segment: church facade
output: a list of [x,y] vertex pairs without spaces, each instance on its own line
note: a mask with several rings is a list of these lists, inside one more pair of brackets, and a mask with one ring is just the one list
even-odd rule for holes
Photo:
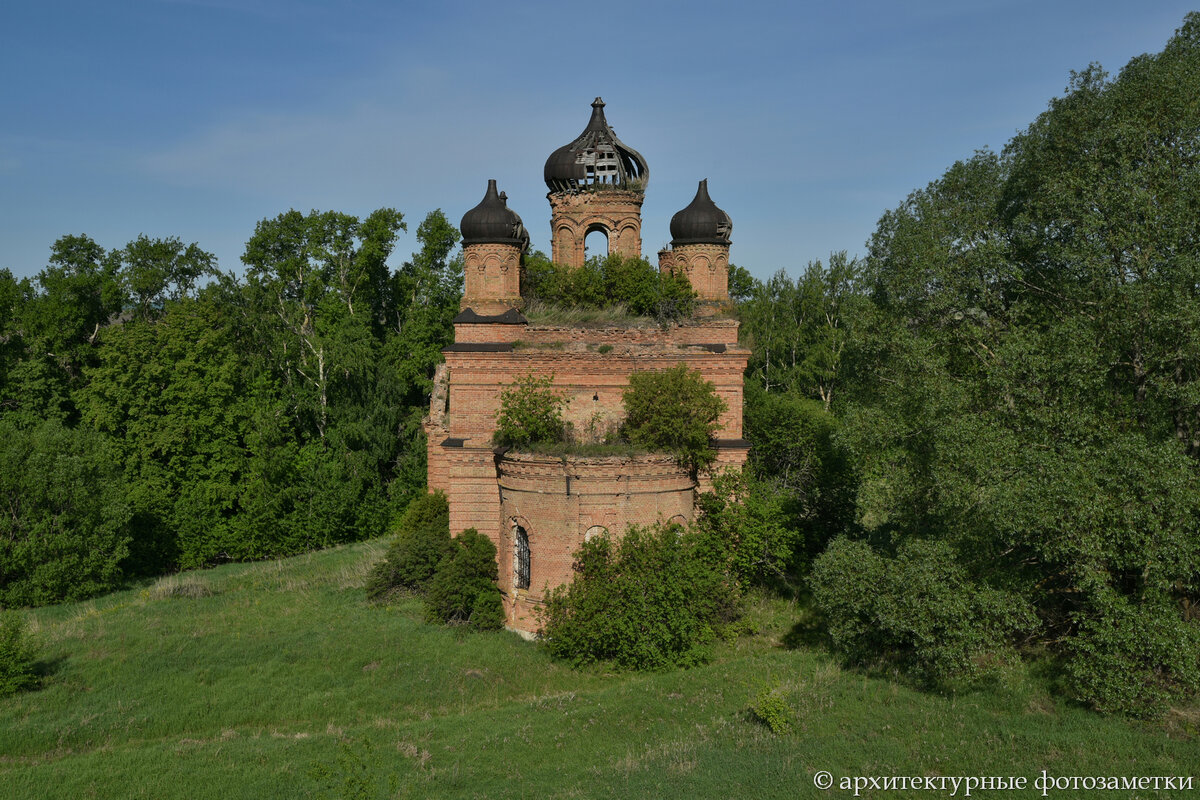
[[[462,217],[464,291],[453,344],[444,349],[426,422],[429,489],[444,491],[449,499],[451,532],[473,527],[493,540],[499,554],[499,582],[509,628],[531,633],[538,628],[537,610],[548,590],[570,580],[573,554],[585,539],[601,533],[622,534],[628,525],[692,520],[697,483],[668,456],[550,456],[497,450],[491,442],[502,391],[523,375],[552,376],[554,389],[566,398],[564,417],[577,432],[610,429],[622,421],[622,394],[633,372],[669,369],[682,362],[713,384],[728,408],[719,421],[715,470],[743,465],[748,449],[742,438],[742,382],[749,352],[737,345],[738,322],[726,315],[731,220],[710,198],[703,180],[693,201],[671,219],[671,245],[659,253],[659,270],[685,274],[699,297],[700,309],[693,319],[669,327],[622,325],[604,327],[531,324],[521,312],[520,265],[530,237],[494,181],[490,181],[482,202]],[[570,267],[583,266],[587,234],[602,230],[612,253],[641,257],[641,208],[650,172],[644,157],[618,139],[606,120],[603,102],[597,97],[584,133],[548,156],[544,174],[551,209],[552,260]]]

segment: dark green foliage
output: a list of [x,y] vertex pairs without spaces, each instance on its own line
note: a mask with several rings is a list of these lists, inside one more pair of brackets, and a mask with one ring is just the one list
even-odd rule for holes
[[449,529],[449,509],[445,493],[438,491],[420,495],[410,503],[396,526],[395,537],[383,560],[373,567],[366,584],[366,596],[373,602],[383,602],[396,592],[425,592],[441,560],[450,552],[452,545]]
[[719,425],[718,420],[728,407],[716,394],[713,384],[704,380],[700,373],[681,363],[671,369],[657,372],[638,372],[631,375],[623,400],[626,416],[623,431],[631,443],[648,449],[668,452],[693,473],[707,468],[716,457],[710,442]]
[[803,530],[799,527],[795,508],[788,495],[769,483],[757,479],[750,470],[721,472],[713,478],[713,491],[698,496],[698,507],[701,513],[694,525],[708,537],[718,563],[724,564],[729,575],[743,586],[785,584],[798,565],[796,558],[804,553]]
[[215,257],[199,248],[195,242],[185,247],[179,238],[158,239],[152,240],[143,235],[111,255],[120,265],[122,289],[132,306],[134,315],[145,320],[158,314],[168,301],[180,301],[192,295],[199,279],[217,276]]
[[[459,235],[440,212],[431,213],[416,232],[422,250],[394,273],[386,263],[403,222],[398,212],[383,208],[364,219],[333,212],[290,213],[260,223],[246,248],[247,279],[215,274],[212,256],[177,239],[139,239],[109,253],[84,236],[64,237],[55,244],[49,265],[34,284],[0,272],[0,417],[11,429],[36,430],[50,419],[60,422],[67,436],[103,443],[112,485],[87,480],[93,492],[119,498],[126,515],[121,575],[143,575],[228,561],[276,557],[378,535],[390,517],[424,486],[424,437],[420,425],[439,352],[450,337],[462,279],[453,252]],[[82,542],[104,530],[82,530],[78,514],[58,515],[62,536]],[[95,580],[85,569],[72,592],[86,594],[113,585],[115,572]],[[99,545],[90,558],[105,559],[109,550]],[[26,568],[7,560],[2,569],[11,572]],[[45,602],[20,589],[25,602]],[[33,506],[42,501],[30,494],[21,501]]]
[[1109,592],[1091,601],[1099,606],[1079,615],[1081,626],[1070,642],[1067,676],[1075,696],[1086,699],[1098,710],[1147,717],[1158,716],[1172,703],[1185,703],[1200,691],[1200,625],[1180,617],[1177,605],[1163,599],[1140,602]]
[[6,509],[0,516],[0,607],[16,607],[82,599],[116,588],[123,578],[121,563],[130,550],[130,516],[126,488],[115,451],[102,435],[86,429],[71,430],[51,421],[32,429],[21,429],[0,418],[0,508]]
[[835,540],[813,566],[810,581],[816,605],[825,616],[833,646],[853,663],[873,664],[880,660],[900,667],[936,686],[973,678],[1010,655],[1016,638],[1034,630],[1038,624],[1030,606],[1013,594],[974,582],[957,562],[954,552],[946,543],[917,539],[906,540],[893,559],[879,554],[864,542],[842,538]]
[[[866,538],[888,549],[847,554],[843,542],[814,568],[814,587],[829,615],[834,640],[857,660],[894,659],[932,681],[961,673],[968,654],[1023,629],[1021,608],[1035,612],[1040,624],[1032,638],[1059,660],[1074,698],[1106,711],[1143,714],[1195,698],[1200,661],[1195,620],[1185,613],[1200,599],[1200,491],[1195,462],[1200,453],[1200,235],[1200,162],[1196,158],[1200,109],[1200,15],[1191,14],[1161,54],[1137,57],[1113,80],[1095,66],[1073,76],[1067,92],[998,155],[986,151],[958,164],[880,220],[860,282],[869,303],[858,304],[842,359],[841,419],[834,437],[854,466],[857,520]],[[867,603],[835,588],[859,580],[864,593],[863,565],[908,580]],[[996,623],[980,623],[982,610],[955,602],[933,590],[939,580],[1008,609]],[[929,599],[919,610],[902,605],[903,595],[924,584]],[[935,631],[943,649],[922,645]]]
[[691,666],[705,662],[724,624],[735,616],[736,591],[720,568],[702,534],[686,532],[677,526],[660,524],[647,528],[631,527],[619,542],[602,535],[584,543],[576,555],[575,575],[571,583],[553,589],[548,596],[541,621],[542,642],[553,657],[581,665],[605,660],[622,669],[660,669],[676,666]]
[[553,374],[539,377],[530,374],[520,377],[501,393],[493,441],[497,445],[517,448],[565,442],[566,432],[561,412],[566,402],[565,396],[553,390]]
[[431,622],[455,625],[467,625],[476,630],[497,630],[503,627],[504,620],[497,583],[498,573],[495,547],[489,539],[471,527],[455,537],[449,553],[442,558],[432,579],[425,600],[426,619]]
[[695,294],[685,276],[670,273],[662,274],[642,258],[626,258],[616,254],[589,258],[583,267],[573,269],[550,262],[543,253],[535,252],[524,259],[521,291],[525,298],[550,305],[596,309],[612,305],[620,305],[633,315],[653,317],[661,322],[675,321],[691,316],[695,303]]
[[797,529],[796,567],[802,571],[830,540],[853,524],[856,477],[844,451],[834,442],[839,420],[820,400],[808,397],[797,391],[764,391],[754,379],[744,382],[744,437],[751,443],[748,465],[752,474],[775,492],[788,516],[788,525]]
[[15,612],[0,612],[0,698],[19,692],[37,687],[39,680],[36,670],[36,653],[25,626],[24,620]]

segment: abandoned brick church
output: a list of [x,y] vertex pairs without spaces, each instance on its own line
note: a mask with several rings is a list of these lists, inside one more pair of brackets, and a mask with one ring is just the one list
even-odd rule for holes
[[[737,344],[738,321],[726,316],[731,219],[710,200],[704,180],[691,203],[670,220],[671,246],[659,252],[659,269],[685,273],[701,302],[694,318],[673,326],[596,326],[532,325],[522,314],[520,266],[529,238],[519,216],[507,207],[506,198],[490,180],[482,202],[462,217],[464,291],[453,344],[444,349],[427,420],[429,489],[442,489],[449,498],[451,531],[473,527],[490,537],[497,548],[507,624],[526,633],[537,629],[535,611],[547,590],[570,580],[573,553],[584,540],[601,532],[622,533],[628,525],[693,519],[696,482],[667,455],[565,457],[496,451],[491,443],[501,391],[523,375],[552,376],[555,389],[567,398],[564,416],[577,431],[598,430],[620,422],[623,393],[632,372],[669,369],[682,362],[712,383],[728,408],[720,420],[715,470],[743,464],[748,450],[742,438],[743,375],[749,353]],[[586,235],[602,230],[613,254],[641,256],[641,210],[649,172],[643,156],[620,141],[606,121],[603,102],[597,97],[584,133],[548,156],[544,173],[551,208],[552,260],[576,268],[584,264]]]

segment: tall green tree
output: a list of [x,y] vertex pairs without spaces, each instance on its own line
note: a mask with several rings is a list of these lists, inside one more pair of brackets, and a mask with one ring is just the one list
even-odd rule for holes
[[[1002,593],[1014,616],[990,621],[995,630],[1030,631],[1018,617],[1026,607],[1038,613],[1037,637],[1060,657],[1076,697],[1103,709],[1147,714],[1200,690],[1200,632],[1187,613],[1200,595],[1200,493],[1195,461],[1200,260],[1200,15],[1191,14],[1162,53],[1138,57],[1113,80],[1095,66],[1075,75],[1066,93],[998,155],[980,151],[884,216],[871,243],[864,281],[871,298],[845,356],[854,379],[838,436],[859,471],[857,512],[864,538],[883,559],[901,558],[910,570],[927,551],[955,561],[956,579],[975,593]],[[826,587],[837,558],[817,563],[813,582]],[[918,618],[891,622],[915,631]],[[885,598],[878,599],[891,610],[907,608]],[[845,622],[831,606],[834,627]]]

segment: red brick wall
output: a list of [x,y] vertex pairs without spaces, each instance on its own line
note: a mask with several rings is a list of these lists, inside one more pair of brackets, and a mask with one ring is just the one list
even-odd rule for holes
[[[659,521],[689,522],[693,517],[695,483],[668,457],[653,455],[631,457],[577,457],[559,458],[514,453],[498,460],[498,481],[501,500],[502,523],[494,540],[497,546],[500,569],[500,582],[510,626],[531,632],[537,629],[536,611],[548,590],[571,580],[574,554],[590,530],[601,528],[618,537],[632,524],[649,525]],[[515,588],[514,525],[524,527],[530,543],[530,589]]]
[[721,303],[729,301],[728,287],[729,245],[687,244],[659,252],[659,271],[682,271],[687,277],[700,300],[715,303]]
[[[734,443],[718,450],[718,468],[741,465],[747,456],[742,437],[743,374],[750,352],[736,345],[737,321],[720,319],[667,328],[582,328],[489,324],[458,325],[456,344],[519,344],[509,350],[447,348],[427,420],[429,489],[444,489],[449,498],[452,534],[473,526],[496,543],[510,626],[529,631],[537,629],[533,614],[546,588],[570,579],[570,559],[589,528],[598,525],[619,536],[629,523],[647,524],[676,517],[688,522],[693,515],[694,483],[667,457],[659,455],[627,459],[545,458],[511,453],[499,463],[490,443],[501,391],[521,375],[554,375],[554,387],[569,399],[563,416],[580,432],[618,425],[623,415],[622,394],[633,371],[668,369],[681,362],[702,373],[728,405],[717,438]],[[512,520],[526,528],[532,550],[530,591],[519,592],[513,589]],[[701,475],[700,489],[708,488],[709,480]]]
[[461,323],[455,325],[455,343],[505,343],[520,342],[530,344],[583,343],[597,346],[607,344],[615,346],[621,344],[706,345],[722,344],[736,347],[739,323],[732,319],[692,320],[667,327],[656,326],[640,327],[575,327],[540,325],[508,325],[488,323]]
[[581,267],[585,260],[585,239],[589,230],[600,226],[608,233],[610,252],[629,257],[641,257],[640,210],[645,196],[641,191],[611,190],[551,193],[548,197],[552,212],[552,261],[566,266]]
[[463,247],[464,293],[459,306],[463,309],[471,308],[481,315],[499,314],[510,308],[515,308],[521,305],[519,278],[520,268],[520,247],[503,244],[487,243],[467,245]]

